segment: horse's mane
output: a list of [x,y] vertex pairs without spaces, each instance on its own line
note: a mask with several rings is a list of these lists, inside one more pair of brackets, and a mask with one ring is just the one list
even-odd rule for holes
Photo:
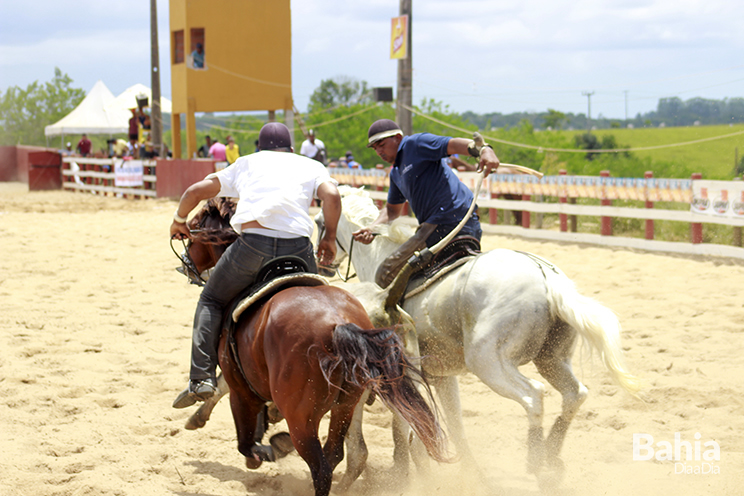
[[[197,232],[192,234],[192,239],[206,244],[220,245],[230,244],[238,238],[238,234],[234,231],[230,225],[230,220],[234,214],[236,209],[236,205],[235,201],[229,198],[218,198],[208,200],[201,209],[189,223]],[[209,220],[214,220],[219,223],[219,227],[208,226]]]
[[[343,185],[338,187],[340,193],[342,198],[342,212],[352,224],[362,226],[366,226],[372,223],[379,215],[379,210],[375,205],[368,192],[360,188],[355,188]],[[414,233],[412,227],[401,220],[403,219],[398,219],[389,225],[380,225],[375,227],[376,231],[393,242],[400,244],[408,240]]]

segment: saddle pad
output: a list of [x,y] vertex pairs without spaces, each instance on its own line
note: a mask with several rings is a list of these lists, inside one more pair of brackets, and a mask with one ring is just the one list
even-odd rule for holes
[[267,283],[258,290],[239,302],[232,314],[233,322],[237,322],[241,314],[253,304],[257,301],[288,287],[297,286],[314,286],[329,285],[328,281],[322,276],[310,273],[296,273],[276,278]]
[[407,286],[400,304],[407,298],[415,296],[426,289],[435,282],[455,269],[456,269],[475,258],[475,256],[467,256],[456,260],[448,265],[442,268],[430,277],[412,277]]

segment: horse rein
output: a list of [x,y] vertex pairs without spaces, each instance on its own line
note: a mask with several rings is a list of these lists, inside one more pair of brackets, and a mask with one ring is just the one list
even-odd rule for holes
[[[170,238],[170,245],[173,252],[182,264],[186,271],[186,275],[189,279],[190,283],[201,287],[205,286],[206,281],[197,270],[195,265],[188,254],[191,244],[191,240],[190,238],[188,244],[182,239],[180,239],[184,248],[184,256],[180,255],[174,248],[173,241],[177,238]],[[199,229],[197,230],[189,230],[192,235],[203,231]]]
[[[335,270],[336,274],[343,282],[348,282],[349,279],[357,276],[356,272],[350,275],[352,263],[352,256],[355,239],[354,240],[353,234],[350,241],[350,246],[348,252],[337,238],[336,241],[337,246],[348,256],[348,264],[345,278],[339,271],[340,263],[336,264],[332,264],[328,266],[323,266]],[[324,222],[323,225],[319,230],[318,235],[318,245],[325,231]],[[373,237],[379,236],[382,233],[372,232]]]

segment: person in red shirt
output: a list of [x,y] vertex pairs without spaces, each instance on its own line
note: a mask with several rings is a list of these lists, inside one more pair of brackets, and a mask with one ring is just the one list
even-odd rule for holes
[[82,134],[82,138],[78,143],[76,149],[81,156],[86,157],[90,155],[91,147],[91,141],[88,139],[86,134]]

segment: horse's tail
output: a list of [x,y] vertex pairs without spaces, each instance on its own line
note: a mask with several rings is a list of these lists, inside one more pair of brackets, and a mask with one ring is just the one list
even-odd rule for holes
[[370,387],[383,401],[387,406],[399,412],[423,442],[430,456],[437,461],[451,461],[448,455],[446,439],[434,412],[416,387],[416,381],[422,384],[432,405],[434,404],[430,388],[422,374],[405,355],[403,342],[392,328],[364,330],[352,323],[337,326],[333,333],[333,347],[336,354],[322,365],[328,376],[338,365],[343,366],[345,381],[360,387]]
[[642,388],[642,381],[628,371],[624,363],[624,359],[620,341],[620,334],[621,328],[619,320],[613,311],[593,299],[580,294],[571,280],[564,274],[553,267],[547,267],[542,270],[546,277],[551,314],[575,329],[592,348],[596,349],[615,382],[625,390],[636,397]]

